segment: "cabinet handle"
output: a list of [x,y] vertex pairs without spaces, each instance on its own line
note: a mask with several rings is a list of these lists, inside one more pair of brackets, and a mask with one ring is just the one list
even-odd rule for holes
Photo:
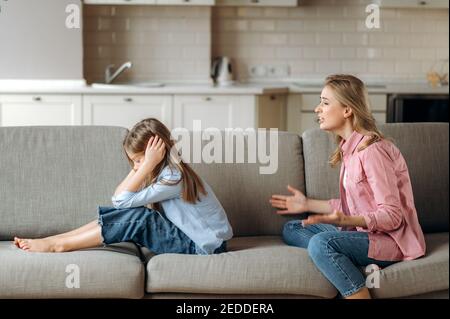
[[42,98],[39,96],[35,96],[34,98],[33,96],[33,101],[38,102],[42,101]]
[[124,101],[127,102],[133,102],[133,99],[128,97],[129,98],[124,98]]
[[251,0],[251,3],[258,4],[259,2],[259,0]]
[[273,100],[271,101],[276,100],[276,96],[272,95],[270,96],[270,100]]
[[427,1],[419,1],[419,5],[423,6],[427,5]]
[[210,101],[213,99],[210,97],[205,97],[205,101]]

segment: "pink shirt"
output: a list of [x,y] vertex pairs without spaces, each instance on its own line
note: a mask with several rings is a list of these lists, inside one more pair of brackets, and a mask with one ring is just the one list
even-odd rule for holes
[[[414,203],[413,192],[406,162],[397,147],[391,142],[384,140],[374,143],[361,151],[357,150],[359,144],[369,138],[355,131],[348,139],[341,142],[341,147],[343,154],[343,160],[340,173],[340,199],[331,199],[329,203],[333,210],[338,210],[349,216],[363,216],[369,229],[357,227],[356,231],[364,231],[369,233],[369,246],[368,257],[378,260],[390,261],[415,259],[424,255],[426,246],[423,233],[420,226]],[[343,187],[343,175],[346,170],[346,188]]]

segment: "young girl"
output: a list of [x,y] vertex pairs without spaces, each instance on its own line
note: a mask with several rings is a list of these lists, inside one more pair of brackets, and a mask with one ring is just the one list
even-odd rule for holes
[[385,267],[398,261],[415,259],[425,254],[425,242],[415,209],[411,184],[406,163],[399,150],[380,133],[370,112],[367,91],[362,81],[350,75],[334,75],[327,78],[320,97],[321,101],[315,110],[322,130],[330,131],[336,135],[338,146],[330,161],[333,166],[341,162],[340,187],[340,198],[327,201],[307,198],[299,190],[287,186],[294,196],[273,195],[270,201],[273,206],[280,209],[278,214],[296,214],[306,212],[318,213],[310,216],[301,223],[297,221],[287,222],[283,230],[283,238],[287,244],[307,249],[310,256],[317,267],[345,298],[371,298],[359,267],[374,264]]
[[131,241],[156,253],[209,254],[224,252],[226,248],[226,241],[233,237],[232,230],[224,210],[209,185],[204,181],[185,163],[178,157],[174,147],[174,142],[171,138],[170,131],[159,121],[151,118],[140,121],[128,133],[122,143],[132,170],[117,188],[112,199],[113,207],[99,207],[99,219],[72,231],[41,239],[29,239],[15,238],[15,245],[24,250],[34,252],[65,252],[121,242]]

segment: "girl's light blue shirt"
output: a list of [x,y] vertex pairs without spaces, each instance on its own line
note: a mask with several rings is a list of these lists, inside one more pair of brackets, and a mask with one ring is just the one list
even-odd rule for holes
[[112,197],[113,206],[118,209],[137,207],[159,202],[167,218],[190,238],[197,245],[197,254],[212,254],[216,248],[220,247],[223,242],[232,238],[233,232],[225,211],[209,185],[202,180],[207,195],[200,194],[200,200],[193,204],[187,202],[182,199],[182,181],[175,185],[164,185],[161,180],[165,180],[171,183],[175,182],[181,179],[181,173],[176,169],[166,166],[159,175],[155,183],[137,192],[124,191],[117,195]]

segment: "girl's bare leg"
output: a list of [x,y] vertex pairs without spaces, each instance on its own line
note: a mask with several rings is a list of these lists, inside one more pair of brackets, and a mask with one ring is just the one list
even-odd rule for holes
[[[44,238],[47,239],[51,239],[63,237],[66,237],[78,234],[83,232],[89,229],[93,228],[98,224],[97,220],[95,220],[91,222],[78,228],[68,232],[55,235]],[[19,241],[20,243],[21,238],[17,237],[14,237],[14,244],[18,247],[20,248]]]
[[20,249],[32,252],[64,252],[102,246],[103,240],[101,234],[101,228],[98,224],[92,225],[94,226],[84,228],[84,230],[76,233],[72,233],[72,235],[60,236],[53,236],[41,239],[18,239]]
[[371,296],[368,288],[366,287],[365,287],[361,289],[354,294],[347,297],[344,299],[371,299]]

